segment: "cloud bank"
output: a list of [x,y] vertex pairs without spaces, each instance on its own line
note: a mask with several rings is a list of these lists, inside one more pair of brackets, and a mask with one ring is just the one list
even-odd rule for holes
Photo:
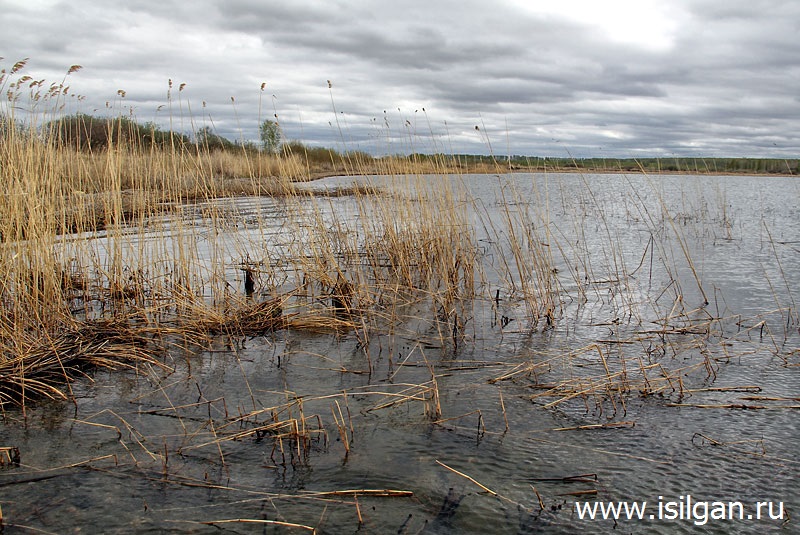
[[71,89],[87,98],[70,104],[70,110],[91,113],[132,113],[141,121],[169,122],[186,132],[209,124],[229,139],[257,139],[259,121],[277,116],[286,138],[373,153],[431,151],[588,157],[685,156],[797,157],[800,140],[796,127],[800,112],[800,3],[791,1],[683,0],[667,3],[621,0],[609,2],[563,0],[557,3],[520,0],[488,3],[469,0],[429,2],[376,0],[355,2],[303,0],[288,2],[248,0],[178,2],[173,0],[114,1],[0,1],[0,67],[8,69],[19,59],[30,58],[25,73],[59,82],[71,64],[81,64],[84,69],[70,76]]

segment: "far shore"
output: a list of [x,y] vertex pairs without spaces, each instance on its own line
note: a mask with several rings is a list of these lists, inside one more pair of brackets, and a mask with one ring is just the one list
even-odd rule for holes
[[[659,170],[606,168],[542,167],[521,167],[515,166],[510,168],[499,165],[494,167],[484,166],[469,168],[454,167],[435,170],[426,169],[422,170],[414,170],[413,166],[404,172],[408,174],[476,174],[523,174],[527,173],[546,174],[598,174],[617,175],[636,174],[661,175],[732,176],[785,177],[799,176],[797,172],[786,171],[782,172],[776,171],[767,172],[759,171],[743,171],[683,170]],[[312,172],[306,180],[313,181],[340,176],[362,176],[396,174],[400,173],[387,173],[385,168],[349,170],[341,167],[341,169]]]

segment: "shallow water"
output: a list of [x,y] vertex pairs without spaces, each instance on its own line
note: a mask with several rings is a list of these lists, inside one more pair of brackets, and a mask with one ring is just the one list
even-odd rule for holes
[[[436,322],[426,320],[427,304],[406,312],[411,319],[364,342],[350,333],[324,334],[284,331],[264,336],[217,340],[210,350],[189,354],[174,349],[165,362],[172,368],[102,373],[72,385],[75,403],[41,403],[24,415],[7,410],[0,432],[0,446],[18,446],[22,464],[0,468],[0,504],[5,524],[50,532],[304,532],[290,523],[317,528],[318,533],[791,533],[800,505],[797,458],[800,352],[795,296],[800,278],[800,184],[793,178],[589,175],[457,176],[476,233],[482,267],[477,298],[455,346],[438,334]],[[501,261],[512,256],[507,233],[527,225],[551,257],[561,291],[554,323],[532,322],[520,289],[524,278]],[[220,232],[252,235],[266,251],[296,245],[283,222],[295,208],[267,199],[230,199],[232,219]],[[780,502],[793,518],[785,528],[781,519],[710,520],[658,518],[658,503],[682,500],[688,494],[696,501],[739,501],[751,515],[758,501]],[[648,501],[644,520],[580,520],[574,501]],[[307,426],[308,443],[251,431],[274,416]],[[350,197],[326,199],[314,213],[332,222],[355,221],[361,216]],[[315,189],[368,180],[392,189],[399,185],[386,177],[338,177],[313,183]],[[210,231],[199,204],[191,216],[200,236]],[[410,496],[374,496],[363,489],[408,491]],[[506,217],[516,224],[491,231],[485,223]],[[342,419],[351,449],[348,454],[335,423]],[[430,416],[436,391],[442,416]],[[242,276],[231,261],[229,279]],[[248,417],[237,425],[229,424],[238,414]],[[231,260],[242,253],[232,246]]]

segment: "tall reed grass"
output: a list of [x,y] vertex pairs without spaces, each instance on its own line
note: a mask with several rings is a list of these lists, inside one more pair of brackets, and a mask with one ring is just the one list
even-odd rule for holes
[[[468,216],[468,201],[457,179],[421,177],[420,168],[408,168],[408,160],[388,158],[376,161],[362,153],[330,154],[332,168],[342,164],[349,174],[383,173],[395,177],[387,194],[369,185],[318,195],[295,184],[312,176],[316,164],[302,145],[290,145],[280,156],[243,149],[222,152],[169,135],[163,143],[150,143],[123,118],[102,121],[103,143],[64,143],[64,119],[58,113],[66,88],[62,82],[43,92],[43,82],[36,82],[26,102],[23,87],[31,81],[18,73],[25,65],[17,65],[0,80],[12,103],[2,109],[0,178],[7,186],[0,200],[0,369],[7,378],[0,382],[1,402],[22,403],[38,394],[56,398],[67,394],[61,387],[80,374],[83,366],[133,366],[137,359],[155,360],[176,339],[199,341],[218,334],[249,334],[276,329],[351,330],[366,343],[372,329],[394,325],[410,314],[422,316],[439,338],[457,346],[464,335],[480,274],[474,228]],[[242,213],[240,205],[223,199],[244,195],[275,199],[286,217],[280,227],[280,246],[274,246],[275,220],[258,208],[251,214]],[[356,213],[350,219],[337,213],[331,196],[350,194]],[[92,342],[103,329],[116,344],[93,350]],[[519,281],[527,285],[532,276],[524,259],[518,257]],[[430,170],[442,171],[441,162],[432,161]],[[23,121],[16,110],[28,108]]]

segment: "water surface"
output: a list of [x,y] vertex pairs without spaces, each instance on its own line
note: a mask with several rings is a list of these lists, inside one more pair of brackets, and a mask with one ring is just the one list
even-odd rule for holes
[[[795,299],[800,278],[800,187],[794,178],[542,174],[452,176],[467,208],[481,267],[475,287],[478,298],[462,313],[460,331],[451,338],[426,302],[410,303],[396,314],[407,317],[384,332],[371,332],[368,341],[349,332],[316,334],[289,330],[258,336],[219,338],[206,350],[187,353],[175,348],[165,359],[169,369],[103,372],[72,385],[75,402],[43,402],[23,414],[6,410],[0,432],[0,446],[18,446],[22,464],[0,468],[1,503],[5,524],[42,532],[303,532],[302,525],[324,533],[787,533],[795,529],[779,520],[707,521],[649,519],[657,505],[689,494],[697,501],[781,502],[794,518],[800,510],[797,451],[800,347]],[[241,285],[241,242],[259,244],[246,252],[254,261],[276,259],[279,248],[303,248],[302,226],[286,222],[321,216],[330,227],[353,231],[365,215],[352,197],[318,200],[312,212],[271,199],[227,199],[213,203],[230,209],[231,218],[213,228],[201,204],[188,213],[199,237],[214,230],[236,237],[225,257],[232,286]],[[522,260],[544,253],[552,263],[558,305],[551,318],[531,316],[531,272],[514,266],[511,232],[537,237],[522,253]],[[648,501],[650,509],[645,520],[580,520],[574,501]],[[333,177],[310,186],[324,189],[368,180],[387,191],[405,187],[390,177]],[[307,441],[294,440],[286,427],[257,433],[276,420],[295,420]],[[292,275],[274,276],[276,285],[291,283]],[[347,435],[348,454],[336,421]],[[239,518],[254,522],[209,523]]]

